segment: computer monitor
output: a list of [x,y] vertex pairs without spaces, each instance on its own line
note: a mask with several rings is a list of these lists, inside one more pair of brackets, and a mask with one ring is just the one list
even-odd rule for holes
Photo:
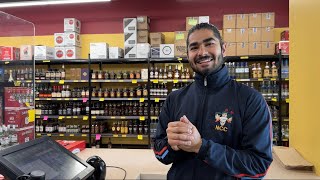
[[16,179],[18,176],[29,173],[36,170],[40,170],[46,173],[46,179],[86,179],[93,174],[94,168],[87,163],[76,156],[63,147],[55,141],[49,137],[45,136],[46,137],[39,138],[26,143],[14,146],[0,151],[0,174],[2,174],[9,179]]

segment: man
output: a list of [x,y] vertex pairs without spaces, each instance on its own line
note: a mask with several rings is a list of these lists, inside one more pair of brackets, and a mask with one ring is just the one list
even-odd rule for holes
[[272,161],[272,139],[271,118],[268,106],[260,93],[231,79],[228,74],[227,68],[224,64],[224,58],[226,54],[226,47],[222,40],[219,32],[215,26],[206,23],[202,23],[195,26],[189,31],[187,41],[188,59],[192,68],[196,73],[195,82],[185,87],[171,93],[166,100],[159,117],[159,123],[155,140],[154,151],[158,160],[165,164],[173,164],[167,175],[167,179],[197,179],[201,180],[210,179],[218,180],[227,179],[236,179],[241,178],[255,179],[264,177]]

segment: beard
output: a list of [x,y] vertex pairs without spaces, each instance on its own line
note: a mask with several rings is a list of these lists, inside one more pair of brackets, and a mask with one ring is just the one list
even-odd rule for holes
[[[221,53],[218,57],[217,59],[216,56],[210,56],[208,55],[199,57],[199,58],[194,59],[194,61],[189,63],[191,64],[190,65],[194,72],[195,72],[204,76],[206,76],[212,73],[216,72],[220,70],[224,62],[224,58],[223,57]],[[213,63],[209,65],[211,66],[201,69],[196,65],[204,61],[207,61],[209,59],[211,61],[218,61]]]

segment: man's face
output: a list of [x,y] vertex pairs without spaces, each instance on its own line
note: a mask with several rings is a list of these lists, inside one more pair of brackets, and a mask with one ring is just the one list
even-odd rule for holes
[[189,38],[188,51],[188,59],[191,66],[194,71],[203,75],[207,75],[210,73],[219,69],[223,63],[223,58],[225,55],[225,46],[224,44],[221,50],[221,48],[219,39],[215,37],[213,32],[211,30],[207,29],[200,29],[202,30],[197,30],[190,34]]

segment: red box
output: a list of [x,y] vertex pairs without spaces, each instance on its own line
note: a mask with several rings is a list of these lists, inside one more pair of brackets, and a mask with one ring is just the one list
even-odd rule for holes
[[29,122],[28,110],[30,110],[27,108],[5,108],[5,114],[4,112],[5,121],[5,125],[15,125],[17,129],[18,128],[21,128],[34,125],[34,122]]
[[17,136],[19,145],[20,144],[22,144],[29,141],[33,140],[35,135],[34,128],[34,126],[27,126],[29,127],[19,128],[17,131]]
[[18,102],[20,101],[16,99],[18,93],[19,94],[27,94],[28,92],[28,88],[26,87],[4,87],[5,91],[4,95],[5,101],[4,107],[26,107],[26,104],[21,102]]
[[1,47],[1,54],[0,52],[1,56],[0,59],[5,60],[19,60],[20,58],[20,48],[12,47]]
[[289,41],[289,30],[287,30],[282,32],[281,33],[281,41]]
[[58,143],[67,149],[74,154],[75,154],[85,149],[86,147],[86,142],[84,140],[80,141],[74,141],[60,140],[56,140]]
[[289,41],[278,41],[280,42],[276,44],[276,53],[279,54],[279,50],[281,49],[282,55],[289,55]]

